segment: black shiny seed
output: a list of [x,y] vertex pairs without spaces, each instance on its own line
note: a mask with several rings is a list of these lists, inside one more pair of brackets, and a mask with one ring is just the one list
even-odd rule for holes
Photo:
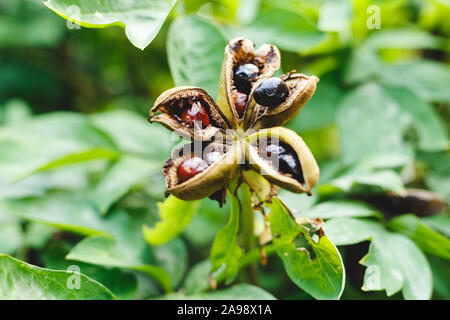
[[259,105],[266,106],[272,108],[280,104],[285,101],[289,94],[289,90],[285,82],[281,78],[273,77],[263,81],[255,90],[253,96],[255,100]]
[[252,80],[258,76],[259,72],[259,68],[255,65],[251,63],[247,63],[236,67],[234,71],[234,83],[237,89],[238,90],[247,94],[249,94],[251,90],[251,80]]
[[304,179],[300,162],[294,150],[288,145],[280,142],[279,144],[275,144],[269,143],[265,148],[265,154],[263,153],[260,155],[264,158],[270,161],[274,167],[284,174],[288,174],[297,180],[301,183],[304,183]]

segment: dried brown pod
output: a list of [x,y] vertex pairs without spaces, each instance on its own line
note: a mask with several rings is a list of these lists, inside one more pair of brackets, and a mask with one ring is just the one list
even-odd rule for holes
[[245,64],[251,64],[256,66],[259,70],[258,75],[251,78],[249,85],[250,90],[243,93],[249,95],[255,83],[261,79],[271,77],[275,71],[279,69],[280,65],[280,55],[279,51],[275,46],[267,44],[263,44],[256,51],[253,44],[250,40],[243,38],[237,38],[229,42],[225,49],[225,54],[220,77],[219,88],[219,93],[217,102],[225,115],[234,128],[237,128],[242,122],[246,114],[250,114],[254,101],[247,99],[243,112],[238,112],[236,102],[242,101],[242,97],[236,86],[235,79],[236,68]]
[[[167,188],[165,193],[174,195],[182,200],[195,200],[204,198],[212,195],[218,191],[227,187],[230,182],[236,175],[239,169],[240,159],[242,154],[239,143],[234,143],[230,145],[222,144],[215,142],[198,147],[198,141],[176,149],[163,166],[163,173],[166,179]],[[208,167],[188,180],[180,181],[178,174],[179,166],[187,159],[194,156],[204,159],[211,150],[222,150],[223,153],[212,162],[208,163]]]
[[[298,193],[305,192],[310,194],[312,188],[317,184],[319,177],[319,167],[311,152],[301,137],[294,132],[288,129],[280,127],[265,129],[251,135],[247,138],[248,142],[246,145],[246,154],[249,164],[256,170],[262,174],[265,178],[273,183],[291,191]],[[281,147],[284,151],[278,153],[274,152],[270,155],[266,150],[272,146],[276,146]],[[274,161],[278,161],[278,165]]]
[[[271,106],[271,107],[255,104],[252,116],[250,122],[251,122],[250,126],[256,130],[284,125],[287,122],[296,116],[306,102],[311,98],[315,91],[316,85],[319,80],[317,77],[296,73],[290,73],[281,77],[281,78],[286,84],[289,90],[289,94],[285,100],[285,101],[276,106]],[[262,79],[254,86],[256,88],[263,83],[264,79]]]
[[154,106],[150,109],[149,122],[159,122],[169,129],[187,138],[195,138],[202,141],[207,140],[216,135],[218,131],[231,128],[230,124],[215,102],[204,89],[196,87],[176,87],[168,90],[161,94],[156,100]]

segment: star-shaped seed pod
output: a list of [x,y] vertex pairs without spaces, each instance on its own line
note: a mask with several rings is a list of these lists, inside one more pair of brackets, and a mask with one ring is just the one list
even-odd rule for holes
[[171,194],[183,200],[195,200],[210,196],[223,204],[225,197],[225,190],[233,179],[239,176],[246,180],[261,201],[267,201],[277,193],[278,186],[296,193],[311,193],[319,178],[319,168],[311,152],[301,138],[294,132],[281,126],[296,116],[305,103],[310,99],[314,92],[319,79],[292,71],[280,77],[272,77],[280,66],[280,52],[274,45],[265,44],[255,50],[253,43],[245,38],[238,38],[229,42],[225,49],[225,54],[220,77],[217,103],[204,89],[196,87],[176,87],[166,91],[158,97],[154,105],[150,110],[149,121],[161,123],[169,129],[192,141],[188,144],[175,150],[164,165],[163,170],[167,186],[166,194]]

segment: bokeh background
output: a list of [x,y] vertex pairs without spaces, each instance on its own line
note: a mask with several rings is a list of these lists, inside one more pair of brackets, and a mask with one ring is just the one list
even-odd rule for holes
[[[147,112],[159,94],[177,84],[200,84],[215,96],[225,41],[243,35],[258,44],[273,43],[281,49],[283,73],[292,69],[321,78],[315,95],[288,127],[299,133],[309,146],[321,166],[321,183],[312,198],[285,193],[280,195],[298,214],[331,197],[352,198],[354,194],[389,191],[401,193],[405,187],[427,189],[444,202],[450,201],[450,165],[448,135],[450,124],[450,75],[449,66],[450,2],[442,0],[349,1],[253,0],[179,1],[152,43],[143,52],[132,45],[120,27],[97,29],[77,28],[35,0],[0,0],[0,251],[32,264],[58,270],[76,264],[86,274],[101,282],[122,299],[155,297],[164,292],[149,271],[137,271],[136,266],[155,264],[167,271],[176,287],[194,293],[201,280],[188,273],[207,257],[214,235],[226,223],[229,207],[220,208],[210,200],[203,200],[194,219],[178,238],[167,245],[152,247],[142,238],[141,225],[153,226],[159,219],[157,202],[163,200],[164,181],[159,169],[176,142],[160,125],[146,123]],[[444,237],[446,251],[439,256],[423,250],[433,274],[433,299],[449,299],[449,220],[445,204],[440,213],[420,211],[414,213]],[[347,283],[343,299],[386,299],[385,292],[361,292],[365,268],[358,263],[368,250],[369,241],[355,245],[339,247],[347,269]],[[265,268],[259,270],[259,286],[281,299],[307,299],[312,298],[293,284],[286,275],[280,260],[274,257]],[[109,243],[96,243],[106,233],[114,236],[116,248]],[[402,295],[397,293],[389,298],[400,299]],[[378,9],[380,25],[376,26]]]

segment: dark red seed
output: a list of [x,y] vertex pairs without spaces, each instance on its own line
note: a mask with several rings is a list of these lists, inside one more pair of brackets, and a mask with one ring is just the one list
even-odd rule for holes
[[177,172],[178,178],[180,183],[185,181],[189,179],[202,172],[208,168],[208,163],[207,165],[206,161],[199,157],[193,156],[189,158],[188,158],[181,163],[177,170]]
[[239,91],[238,90],[236,95],[235,102],[235,107],[236,111],[238,114],[239,118],[242,118],[243,114],[244,116],[245,109],[248,99],[248,95]]
[[202,127],[204,128],[208,126],[210,122],[210,119],[205,109],[199,101],[196,101],[182,111],[181,116],[182,122],[190,126],[194,126],[194,122],[201,122]]

